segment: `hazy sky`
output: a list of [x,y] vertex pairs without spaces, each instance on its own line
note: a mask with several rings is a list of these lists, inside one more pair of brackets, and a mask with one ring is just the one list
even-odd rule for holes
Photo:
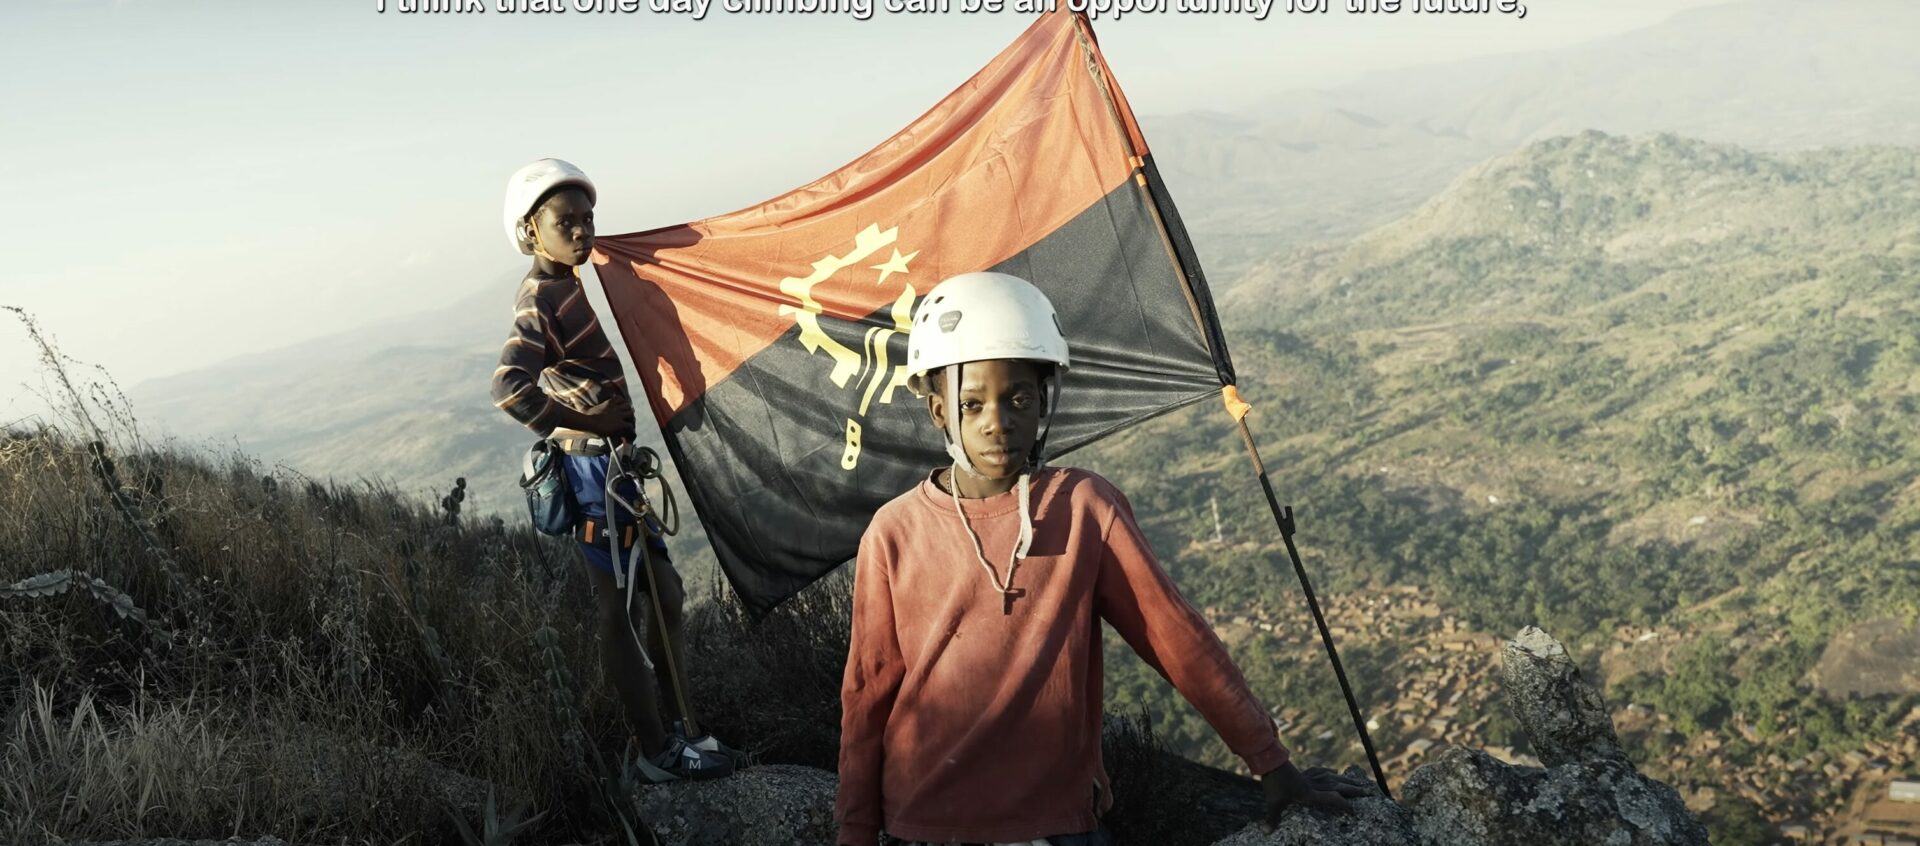
[[[0,0],[0,70],[4,70],[0,183],[0,303],[31,310],[71,356],[107,367],[124,386],[465,297],[527,263],[506,244],[498,216],[505,176],[525,161],[550,154],[580,163],[601,185],[600,231],[617,233],[677,223],[752,204],[820,176],[883,140],[977,70],[1029,23],[1018,15],[728,15],[716,9],[702,22],[651,13],[504,15],[435,15],[379,14],[370,0]],[[1203,109],[1242,111],[1272,92],[1338,83],[1366,71],[1572,44],[1656,23],[1678,10],[1721,0],[1532,0],[1527,17],[1345,14],[1284,15],[1282,0],[1272,17],[1161,14],[1095,22],[1110,62],[1140,114]],[[39,383],[33,353],[9,314],[0,325],[0,426],[39,407],[21,385]],[[504,332],[511,291],[501,291]]]

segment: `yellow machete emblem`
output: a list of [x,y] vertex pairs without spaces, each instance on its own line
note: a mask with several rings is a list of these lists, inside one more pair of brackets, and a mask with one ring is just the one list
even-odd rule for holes
[[897,247],[898,227],[882,230],[871,224],[857,235],[852,250],[841,256],[828,255],[814,262],[809,276],[783,278],[778,285],[782,293],[795,299],[797,305],[780,305],[780,316],[793,316],[799,329],[798,341],[812,354],[824,350],[832,362],[830,378],[840,389],[865,385],[856,414],[846,419],[841,467],[849,472],[857,467],[861,449],[862,423],[877,395],[879,403],[891,403],[894,390],[906,387],[909,373],[906,363],[891,364],[888,343],[895,334],[909,332],[916,293],[903,279],[899,282],[901,289],[891,308],[893,327],[871,326],[866,329],[861,351],[855,351],[829,336],[820,326],[821,304],[812,296],[815,287],[841,271],[876,257],[882,249],[891,249],[891,256],[865,269],[879,271],[873,285],[883,285],[895,274],[907,275],[909,262],[918,255],[918,250],[903,255]]

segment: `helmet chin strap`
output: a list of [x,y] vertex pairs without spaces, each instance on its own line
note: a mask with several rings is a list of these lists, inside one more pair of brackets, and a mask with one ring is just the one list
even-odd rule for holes
[[530,219],[522,224],[533,250],[533,255],[551,262],[558,262],[555,258],[546,252],[539,237],[537,229]]
[[976,478],[985,478],[974,466],[966,454],[961,441],[961,421],[962,415],[959,403],[961,364],[947,365],[944,381],[947,399],[947,452],[955,467]]
[[1044,468],[1045,460],[1043,453],[1050,429],[1054,411],[1057,406],[1060,390],[1060,382],[1057,374],[1047,379],[1047,400],[1042,414],[1040,431],[1031,452],[1028,465],[1033,472]]
[[[546,251],[539,236],[537,229],[530,219],[524,224],[534,251],[534,255],[551,262],[558,264],[566,264]],[[573,274],[577,279],[581,272],[579,266],[571,266]]]

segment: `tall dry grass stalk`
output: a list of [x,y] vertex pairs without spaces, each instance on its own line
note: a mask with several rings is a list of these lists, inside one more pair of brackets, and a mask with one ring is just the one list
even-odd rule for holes
[[145,829],[210,828],[231,821],[230,810],[251,779],[247,753],[226,730],[224,709],[188,699],[178,703],[156,704],[143,699],[127,707],[103,706],[88,690],[64,710],[56,705],[53,690],[35,682],[26,703],[5,728],[5,755],[0,760],[0,792],[18,815],[13,834],[95,828],[100,820],[118,820],[129,834]]

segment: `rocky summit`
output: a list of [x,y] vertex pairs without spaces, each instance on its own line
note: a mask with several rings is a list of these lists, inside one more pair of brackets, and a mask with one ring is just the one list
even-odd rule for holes
[[[1584,679],[1563,645],[1542,631],[1530,626],[1504,646],[1501,679],[1509,705],[1545,768],[1514,766],[1476,749],[1453,746],[1407,776],[1396,803],[1376,794],[1355,800],[1352,814],[1337,815],[1301,810],[1290,811],[1271,829],[1256,822],[1222,839],[1202,837],[1152,846],[1407,846],[1708,846],[1708,835],[1673,788],[1642,775],[1623,754],[1599,694]],[[634,807],[663,844],[678,846],[833,846],[835,829],[831,816],[837,781],[832,773],[804,766],[762,764],[721,780],[646,787],[635,794]],[[217,846],[214,842],[164,840],[115,843],[110,846]],[[270,840],[245,846],[273,846]]]
[[764,765],[747,768],[726,779],[642,788],[635,802],[638,815],[650,824],[661,843],[683,846],[790,846],[794,844],[833,844],[836,831],[832,816],[837,780],[834,774],[811,767],[791,765]]
[[[1643,775],[1625,757],[1598,692],[1584,680],[1564,646],[1538,628],[1529,627],[1505,645],[1501,676],[1510,707],[1546,768],[1512,766],[1478,750],[1454,746],[1413,772],[1404,783],[1397,803],[1377,795],[1358,799],[1351,815],[1293,811],[1271,830],[1255,822],[1213,846],[1707,846],[1708,835],[1673,788]],[[802,766],[762,766],[748,769],[725,781],[649,788],[636,800],[641,814],[652,822],[664,842],[697,846],[833,844],[831,813],[835,780],[831,774]]]

